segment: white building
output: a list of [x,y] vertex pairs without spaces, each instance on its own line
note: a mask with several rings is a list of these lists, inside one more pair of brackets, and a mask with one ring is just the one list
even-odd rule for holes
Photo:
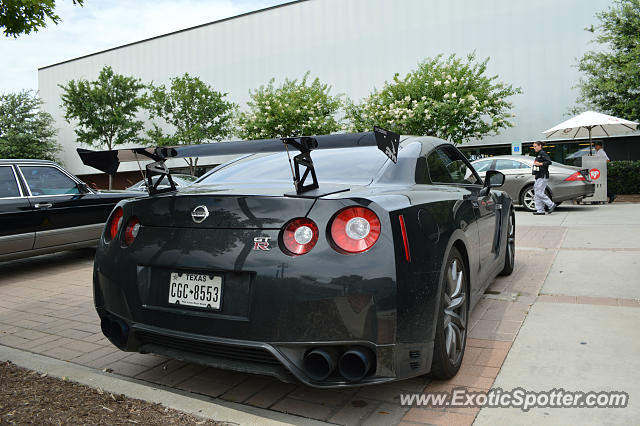
[[[60,106],[61,85],[72,79],[94,80],[105,65],[110,65],[118,73],[141,78],[143,82],[168,83],[169,79],[187,72],[210,84],[217,90],[229,93],[228,99],[245,107],[250,91],[274,78],[278,84],[286,78],[300,78],[307,71],[332,86],[332,94],[342,93],[357,101],[398,73],[403,74],[415,68],[422,59],[440,54],[465,56],[474,50],[480,60],[489,56],[488,73],[523,89],[523,94],[513,97],[516,127],[504,131],[489,142],[502,143],[540,138],[542,131],[567,118],[566,113],[575,103],[578,91],[574,88],[580,76],[575,64],[585,51],[598,46],[588,44],[594,35],[583,29],[597,23],[595,14],[613,5],[610,0],[301,0],[133,43],[41,68],[38,74],[39,91],[46,111],[52,114],[59,129],[59,140],[63,147],[62,160],[69,170],[79,175],[97,173],[81,163],[75,151],[78,146],[72,126],[65,121]],[[121,170],[134,170],[135,164],[121,165]]]

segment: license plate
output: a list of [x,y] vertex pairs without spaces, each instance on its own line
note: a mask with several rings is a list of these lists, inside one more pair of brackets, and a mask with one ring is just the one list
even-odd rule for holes
[[168,304],[183,305],[215,310],[219,310],[221,305],[222,277],[216,275],[179,272],[172,272],[170,278]]

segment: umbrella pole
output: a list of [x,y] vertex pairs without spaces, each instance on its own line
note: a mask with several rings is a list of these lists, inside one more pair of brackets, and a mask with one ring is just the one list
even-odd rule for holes
[[592,137],[591,133],[592,127],[590,126],[586,128],[588,128],[589,136],[590,154],[591,157],[592,155]]

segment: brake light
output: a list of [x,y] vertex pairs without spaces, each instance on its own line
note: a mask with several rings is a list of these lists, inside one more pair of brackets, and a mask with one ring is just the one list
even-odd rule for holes
[[578,171],[566,178],[565,181],[583,181],[587,180],[585,178],[580,171]]
[[297,256],[306,254],[314,247],[318,239],[319,234],[317,225],[312,220],[305,218],[298,218],[289,222],[284,228],[282,232],[283,252],[291,256]]
[[122,207],[118,207],[114,212],[111,217],[108,228],[108,237],[109,241],[113,240],[116,236],[119,230],[122,223],[123,217],[123,211]]
[[133,216],[128,222],[125,228],[124,239],[127,246],[131,245],[137,236],[141,225],[139,220]]
[[376,242],[380,234],[380,222],[376,214],[370,209],[363,207],[349,207],[340,211],[332,221],[330,230],[331,238],[337,250],[349,254],[361,253],[371,248]]

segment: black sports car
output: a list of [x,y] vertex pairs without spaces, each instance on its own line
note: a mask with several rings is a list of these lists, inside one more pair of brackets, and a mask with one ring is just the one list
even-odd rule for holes
[[1,159],[0,164],[0,261],[4,261],[72,249],[95,246],[102,233],[105,222],[118,201],[128,197],[139,196],[141,193],[106,193],[92,190],[86,184],[54,162],[43,160],[21,159]]
[[[512,201],[506,193],[489,188],[501,185],[505,176],[495,171],[485,185],[465,157],[451,144],[432,137],[405,137],[398,151],[387,149],[387,155],[374,148],[362,147],[313,151],[313,157],[296,158],[296,184],[304,182],[297,165],[310,165],[315,184],[292,192],[289,152],[249,155],[213,170],[190,187],[120,202],[107,223],[96,254],[94,272],[95,303],[104,333],[121,350],[151,352],[220,368],[271,375],[286,381],[297,379],[316,388],[380,383],[426,374],[447,379],[457,373],[464,353],[469,313],[495,275],[511,273],[514,263],[515,225]],[[317,137],[318,149],[345,141],[372,141],[373,133]]]

